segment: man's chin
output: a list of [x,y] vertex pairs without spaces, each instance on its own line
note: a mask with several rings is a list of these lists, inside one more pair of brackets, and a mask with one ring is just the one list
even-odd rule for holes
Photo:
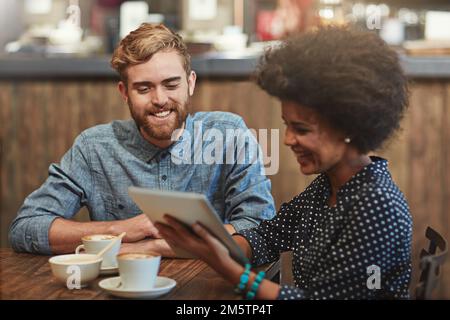
[[166,141],[171,139],[174,132],[176,130],[183,128],[183,124],[179,125],[173,125],[169,127],[165,126],[164,127],[156,128],[153,126],[147,126],[147,125],[142,127],[142,131],[144,131],[147,137],[157,140]]
[[154,122],[151,118],[136,118],[140,121],[135,121],[138,125],[139,129],[141,133],[145,138],[153,143],[162,142],[164,143],[171,140],[173,134],[175,130],[180,129],[184,127],[186,116],[182,122],[179,115],[178,115],[176,119],[171,119],[165,123],[158,123]]
[[156,131],[152,129],[153,130],[148,130],[144,129],[146,136],[155,140],[159,140],[163,141],[170,140],[172,136],[172,134],[175,129],[173,130]]

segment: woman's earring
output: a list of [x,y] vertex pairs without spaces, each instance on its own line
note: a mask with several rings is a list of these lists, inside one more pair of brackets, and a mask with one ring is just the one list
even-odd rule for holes
[[344,140],[345,143],[349,144],[351,141],[352,140],[348,137],[347,136]]

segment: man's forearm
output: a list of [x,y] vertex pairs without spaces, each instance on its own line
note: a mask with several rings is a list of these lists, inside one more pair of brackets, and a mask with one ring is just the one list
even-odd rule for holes
[[113,230],[118,221],[78,222],[59,218],[54,220],[49,229],[49,242],[52,252],[56,254],[60,254],[74,252],[77,245],[81,244],[81,239],[83,236],[95,234],[115,234]]
[[76,245],[80,243],[82,237],[86,235],[99,234],[107,234],[118,235],[123,232],[127,233],[121,242],[136,242],[148,238],[159,238],[157,230],[145,214],[141,214],[130,219],[111,221],[87,222],[76,222],[60,218],[55,220],[51,226],[49,232],[49,242],[53,253],[62,253],[71,252],[75,249]]

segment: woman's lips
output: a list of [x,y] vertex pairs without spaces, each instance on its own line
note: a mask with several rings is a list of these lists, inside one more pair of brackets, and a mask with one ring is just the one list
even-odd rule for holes
[[308,152],[298,151],[293,150],[294,154],[295,154],[297,159],[299,162],[303,162],[311,160],[312,156],[312,153]]
[[313,153],[307,151],[303,151],[294,149],[291,148],[292,151],[298,156],[309,156]]

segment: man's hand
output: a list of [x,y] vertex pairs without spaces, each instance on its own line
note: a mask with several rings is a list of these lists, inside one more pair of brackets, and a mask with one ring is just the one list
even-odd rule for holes
[[144,213],[135,217],[129,219],[118,221],[114,224],[113,229],[113,234],[120,234],[122,231],[127,233],[122,242],[136,242],[142,240],[146,238],[161,238],[161,237],[158,231],[150,220]]
[[164,257],[175,257],[175,254],[167,243],[164,239],[146,239],[137,242],[131,243],[122,243],[120,253],[136,252],[141,253],[156,253],[161,255]]

